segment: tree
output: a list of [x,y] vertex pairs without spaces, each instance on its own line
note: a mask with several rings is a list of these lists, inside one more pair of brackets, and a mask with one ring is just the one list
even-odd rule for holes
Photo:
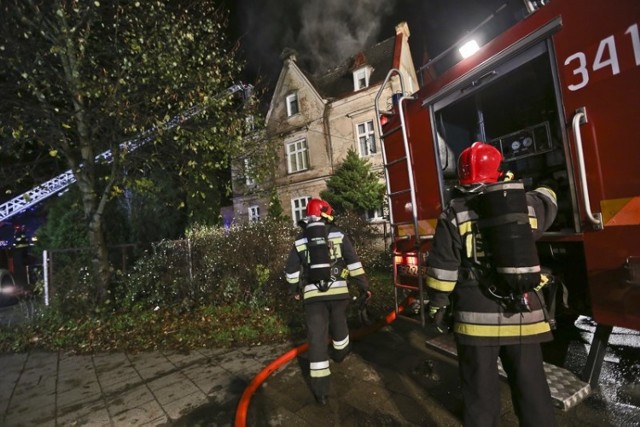
[[335,173],[327,182],[327,190],[321,192],[320,195],[323,199],[330,203],[335,210],[346,212],[354,212],[360,214],[364,214],[367,210],[382,207],[385,188],[384,184],[380,182],[379,177],[371,170],[371,166],[368,160],[359,157],[353,149],[350,148],[345,159],[336,169]]
[[110,201],[124,193],[127,183],[141,177],[146,165],[155,164],[173,170],[197,190],[196,197],[203,198],[215,183],[216,172],[227,168],[229,158],[241,141],[244,130],[243,105],[228,90],[241,68],[225,38],[226,15],[215,0],[197,0],[186,3],[166,0],[103,2],[96,0],[5,0],[0,7],[3,20],[0,53],[3,66],[0,72],[0,135],[3,151],[17,161],[53,160],[45,163],[52,169],[62,166],[73,171],[81,196],[83,213],[92,250],[92,265],[98,294],[105,293],[111,275],[103,227],[105,208]]
[[284,214],[284,210],[281,203],[276,190],[273,188],[270,195],[269,200],[267,216],[275,220],[284,221],[288,218]]

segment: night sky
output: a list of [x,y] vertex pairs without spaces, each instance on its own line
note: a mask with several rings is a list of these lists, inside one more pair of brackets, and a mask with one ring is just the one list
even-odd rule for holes
[[298,62],[313,73],[328,69],[366,47],[393,36],[395,25],[403,21],[407,21],[411,33],[410,42],[416,67],[422,66],[424,53],[433,58],[471,30],[505,3],[510,5],[500,15],[516,15],[515,10],[523,3],[519,0],[358,0],[349,2],[344,0],[238,0],[230,2],[233,28],[241,42],[250,77],[261,75],[275,81],[282,65],[281,54],[285,48],[293,48],[297,53]]

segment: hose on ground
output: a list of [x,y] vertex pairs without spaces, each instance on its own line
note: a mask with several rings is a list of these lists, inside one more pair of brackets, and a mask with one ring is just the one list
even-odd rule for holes
[[[257,374],[245,389],[241,397],[236,410],[235,421],[235,427],[245,427],[246,423],[247,413],[252,396],[268,377],[286,363],[308,350],[308,343],[303,344],[288,351],[270,363],[261,371]],[[402,304],[398,306],[398,310],[392,311],[376,323],[362,327],[350,334],[352,339],[357,340],[362,338],[395,321],[398,314],[404,311],[405,307],[409,305],[413,302],[413,298],[409,296]]]

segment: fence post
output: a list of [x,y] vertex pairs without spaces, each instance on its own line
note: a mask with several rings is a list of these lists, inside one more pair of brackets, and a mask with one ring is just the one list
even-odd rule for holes
[[44,293],[45,305],[48,306],[49,304],[49,271],[48,256],[48,252],[47,250],[43,250],[43,267],[44,289]]
[[188,250],[188,261],[189,271],[190,287],[193,291],[193,272],[192,259],[191,242],[190,238],[187,238]]

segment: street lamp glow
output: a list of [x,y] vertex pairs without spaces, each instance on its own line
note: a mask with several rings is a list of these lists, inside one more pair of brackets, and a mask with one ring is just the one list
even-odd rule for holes
[[463,58],[467,58],[469,57],[479,50],[479,46],[475,40],[471,40],[467,42],[464,45],[459,48],[459,51]]

